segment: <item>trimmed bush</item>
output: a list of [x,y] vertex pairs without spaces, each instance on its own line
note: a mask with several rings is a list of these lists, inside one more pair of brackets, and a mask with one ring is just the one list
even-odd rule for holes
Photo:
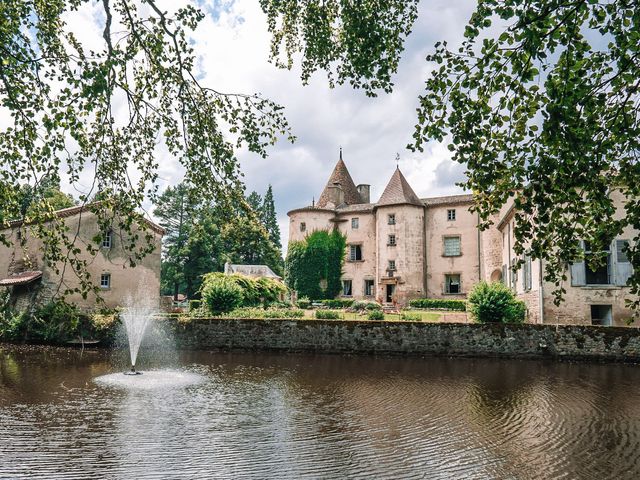
[[469,310],[476,322],[481,323],[521,323],[525,320],[526,306],[522,301],[516,299],[514,293],[510,288],[499,282],[488,283],[482,282],[475,286],[468,296]]
[[315,318],[318,319],[324,319],[333,320],[339,319],[343,318],[341,312],[330,310],[316,310],[315,313]]
[[370,320],[384,320],[384,312],[381,310],[373,310],[368,313],[367,318]]
[[311,302],[309,298],[307,297],[303,297],[299,299],[298,298],[297,304],[298,308],[305,309],[306,309],[310,308],[311,304]]
[[400,315],[402,320],[413,321],[422,321],[422,316],[420,313],[414,312],[404,312]]
[[354,299],[326,299],[321,301],[322,304],[329,308],[338,309],[344,309],[352,307],[354,304]]
[[243,302],[245,298],[243,288],[230,276],[221,273],[205,274],[201,290],[201,297],[211,313],[216,314],[228,312],[242,306]]
[[375,302],[367,301],[358,301],[353,304],[351,308],[357,311],[363,311],[382,310],[382,306],[379,304]]
[[466,311],[466,302],[462,300],[431,299],[424,298],[422,299],[418,299],[410,300],[409,305],[414,308],[427,309],[449,310],[458,311]]

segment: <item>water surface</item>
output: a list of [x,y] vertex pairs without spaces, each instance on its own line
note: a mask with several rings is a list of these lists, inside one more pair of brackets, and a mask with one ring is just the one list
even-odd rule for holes
[[[484,479],[626,479],[640,478],[640,366],[552,363],[536,361],[466,359],[187,352],[167,357],[141,352],[140,368],[152,371],[145,388],[115,384],[95,379],[125,369],[128,361],[119,352],[0,346],[0,478],[241,478]],[[163,385],[164,368],[169,369],[166,378],[183,380]]]

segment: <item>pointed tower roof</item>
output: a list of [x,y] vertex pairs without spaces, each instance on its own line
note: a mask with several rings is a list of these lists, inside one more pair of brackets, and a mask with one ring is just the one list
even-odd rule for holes
[[316,204],[317,207],[322,208],[326,207],[331,200],[329,188],[339,184],[342,189],[344,197],[344,203],[349,205],[362,203],[361,198],[349,172],[345,163],[342,158],[342,150],[340,150],[340,157],[323,191]]
[[425,206],[423,204],[413,190],[399,168],[396,169],[385,189],[376,206],[407,204],[419,206]]

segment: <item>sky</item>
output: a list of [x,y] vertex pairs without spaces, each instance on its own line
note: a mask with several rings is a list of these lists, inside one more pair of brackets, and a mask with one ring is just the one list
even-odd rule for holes
[[[454,183],[464,179],[464,167],[450,160],[450,154],[444,144],[430,143],[423,153],[413,153],[406,149],[413,133],[419,96],[432,66],[424,60],[436,41],[446,40],[455,45],[461,41],[464,27],[475,5],[475,1],[435,0],[421,2],[417,21],[405,45],[405,50],[397,73],[393,79],[395,86],[393,93],[371,98],[347,85],[330,89],[324,72],[315,73],[308,86],[302,84],[297,66],[292,71],[279,69],[268,61],[270,36],[267,30],[265,17],[256,0],[237,0],[232,2],[216,1],[202,1],[207,17],[194,34],[194,49],[199,56],[204,82],[220,90],[250,93],[260,93],[282,105],[297,141],[292,145],[284,139],[269,149],[267,159],[243,150],[239,155],[248,193],[253,190],[261,194],[272,184],[284,246],[288,238],[288,210],[312,204],[313,197],[318,198],[339,156],[339,148],[343,148],[343,157],[356,184],[363,183],[370,184],[372,202],[378,199],[396,166],[396,153],[400,156],[399,166],[418,195],[424,197],[461,193]],[[176,176],[169,162],[162,167],[161,178],[167,180]]]
[[[267,159],[242,149],[238,153],[248,193],[254,190],[263,195],[272,184],[284,248],[288,240],[288,211],[311,204],[320,194],[342,150],[344,159],[356,184],[370,184],[372,202],[378,199],[396,166],[396,154],[400,157],[399,166],[418,195],[424,197],[461,193],[455,183],[464,180],[464,167],[450,160],[450,154],[445,144],[429,143],[422,153],[413,153],[406,149],[414,130],[418,100],[432,66],[425,61],[425,56],[432,51],[435,42],[445,40],[453,47],[461,42],[464,28],[476,3],[472,0],[430,0],[421,2],[418,18],[408,39],[397,74],[393,78],[394,92],[371,98],[347,85],[330,89],[324,72],[315,73],[308,86],[302,84],[298,65],[291,70],[279,69],[269,61],[270,35],[267,30],[266,19],[257,0],[158,0],[163,9],[171,10],[190,2],[202,8],[206,16],[192,35],[192,44],[198,60],[198,75],[201,85],[228,92],[252,94],[259,93],[281,105],[297,140],[293,145],[284,138],[268,149]],[[87,2],[69,18],[69,26],[86,47],[103,48],[104,12],[100,2]],[[161,189],[179,182],[183,176],[180,164],[165,151],[159,151],[159,176]],[[62,188],[77,196],[79,187],[62,184]],[[5,125],[0,114],[0,127]]]

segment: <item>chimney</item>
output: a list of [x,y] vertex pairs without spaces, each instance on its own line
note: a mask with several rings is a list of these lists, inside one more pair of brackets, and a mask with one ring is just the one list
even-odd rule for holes
[[361,184],[357,186],[357,190],[361,199],[362,203],[370,203],[370,185],[366,184]]

